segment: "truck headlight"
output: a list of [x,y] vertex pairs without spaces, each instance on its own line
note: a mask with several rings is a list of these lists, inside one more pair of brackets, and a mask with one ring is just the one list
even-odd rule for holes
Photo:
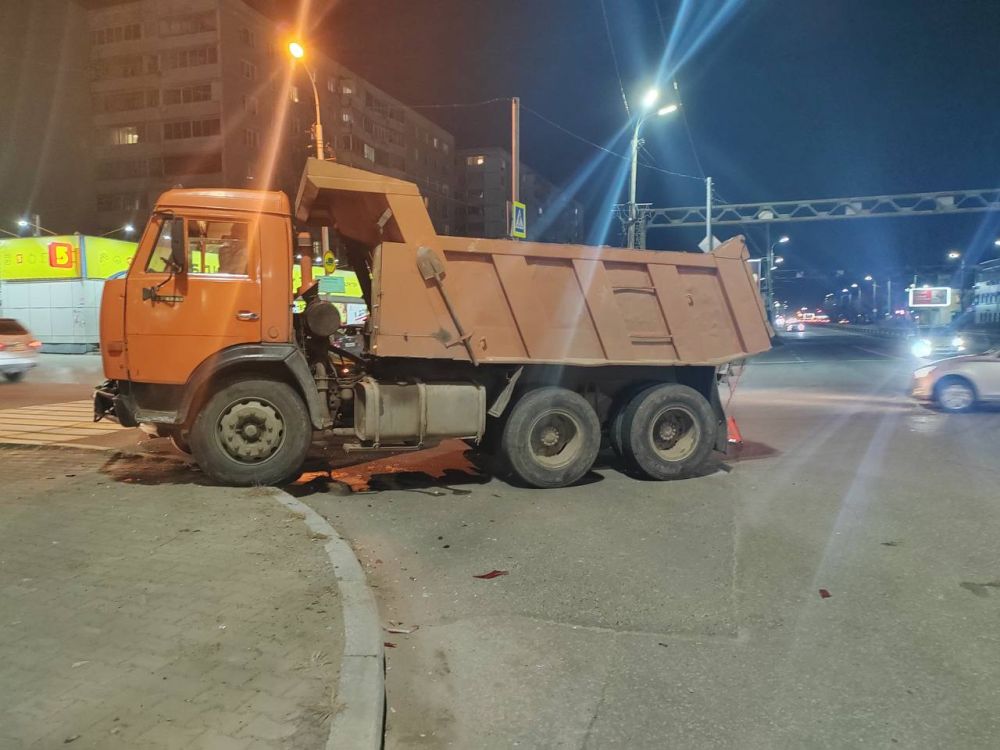
[[917,369],[913,372],[913,377],[917,379],[921,379],[929,376],[934,369],[934,366],[928,366]]
[[964,348],[965,342],[963,338],[959,336],[955,336],[951,341],[951,345],[953,348],[960,349]]
[[932,352],[932,345],[930,341],[926,339],[918,339],[911,347],[911,352],[915,357],[922,358],[928,357]]

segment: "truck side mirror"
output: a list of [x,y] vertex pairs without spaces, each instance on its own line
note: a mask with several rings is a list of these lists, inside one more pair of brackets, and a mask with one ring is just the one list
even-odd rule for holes
[[185,231],[184,218],[174,218],[170,220],[171,224],[171,249],[170,260],[174,268],[176,273],[183,273],[186,269],[186,247],[184,231]]

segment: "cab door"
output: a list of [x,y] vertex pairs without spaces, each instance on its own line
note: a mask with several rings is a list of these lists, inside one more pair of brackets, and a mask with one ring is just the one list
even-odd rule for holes
[[[184,384],[198,365],[219,351],[238,344],[259,343],[261,339],[261,305],[259,221],[258,217],[207,213],[180,217],[158,214],[151,223],[144,240],[130,270],[126,286],[125,330],[129,379],[135,383]],[[184,268],[177,269],[172,261],[172,233],[183,228]]]

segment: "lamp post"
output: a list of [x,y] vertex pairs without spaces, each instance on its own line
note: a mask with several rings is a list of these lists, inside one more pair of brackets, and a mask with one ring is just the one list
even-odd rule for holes
[[959,311],[963,313],[965,308],[964,301],[965,275],[965,256],[961,251],[953,249],[947,252],[947,259],[950,261],[960,261],[959,272]]
[[56,237],[57,233],[51,230],[45,228],[40,225],[40,217],[37,213],[32,215],[32,220],[23,217],[17,220],[17,226],[22,229],[31,227],[33,231],[33,236],[41,236],[41,232],[45,232]]
[[869,274],[864,277],[864,280],[870,282],[872,285],[872,302],[873,306],[872,311],[876,318],[878,317],[877,288],[877,282],[873,276]]
[[766,262],[767,264],[766,276],[767,292],[767,306],[773,322],[773,304],[774,300],[773,287],[773,271],[776,267],[775,262],[774,250],[777,245],[782,244],[787,244],[791,239],[786,235],[782,235],[777,241],[769,245]]
[[101,237],[107,237],[120,231],[126,235],[131,235],[135,230],[134,226],[130,223],[126,223],[128,224],[123,225],[101,235]]
[[[316,159],[325,160],[325,143],[321,118],[320,100],[316,80],[316,69],[310,70],[303,61],[305,57],[305,50],[302,44],[293,40],[288,46],[288,50],[293,60],[301,63],[306,71],[312,87],[314,97],[315,113],[314,135],[315,139]],[[324,225],[321,229],[321,249],[325,258],[330,249],[329,234],[329,228]]]
[[637,118],[631,143],[631,167],[628,209],[629,215],[627,238],[627,247],[636,248],[638,213],[636,200],[638,155],[641,144],[640,133],[642,126],[650,116],[665,116],[678,110],[678,104],[670,104],[653,111],[653,107],[659,97],[659,92],[656,88],[648,90],[641,101],[642,109]]

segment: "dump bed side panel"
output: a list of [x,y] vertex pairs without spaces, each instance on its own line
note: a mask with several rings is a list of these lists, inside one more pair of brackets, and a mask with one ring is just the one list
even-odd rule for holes
[[433,249],[445,269],[440,281],[423,278],[417,266],[417,245],[384,242],[378,257],[378,289],[373,319],[373,349],[377,356],[470,359],[458,327],[465,331],[478,363],[651,364],[716,364],[767,350],[770,332],[746,262],[742,239],[731,240],[710,255],[613,249],[438,237]]

